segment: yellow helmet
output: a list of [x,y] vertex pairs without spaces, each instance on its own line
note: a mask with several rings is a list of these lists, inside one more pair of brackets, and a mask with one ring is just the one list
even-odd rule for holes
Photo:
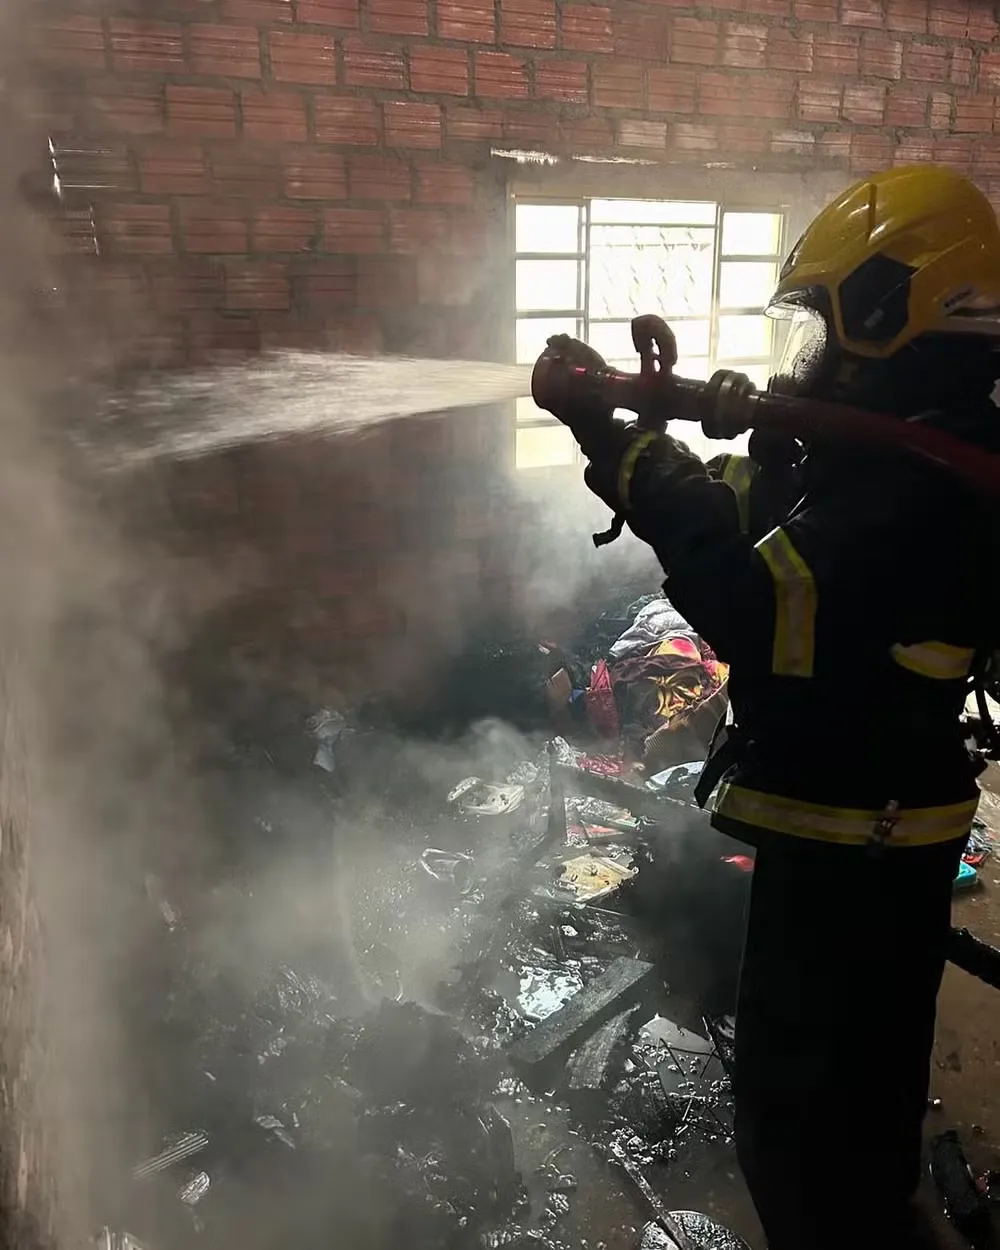
[[921,335],[943,331],[1000,332],[1000,229],[990,201],[969,180],[948,169],[933,166],[901,167],[873,175],[850,187],[820,213],[796,243],[782,269],[768,312],[779,315],[801,309],[822,315],[827,336],[847,352],[872,359],[887,359]]

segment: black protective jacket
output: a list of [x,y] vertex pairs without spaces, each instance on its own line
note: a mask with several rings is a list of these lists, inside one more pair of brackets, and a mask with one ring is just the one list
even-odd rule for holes
[[[667,575],[665,590],[676,607],[731,668],[729,686],[734,724],[705,771],[719,779],[713,801],[715,825],[758,845],[776,833],[846,844],[922,845],[963,836],[971,824],[978,798],[977,767],[959,722],[974,665],[1000,645],[997,520],[991,507],[938,469],[899,453],[819,452],[788,468],[786,479],[727,458],[708,468],[665,434],[646,444],[616,480],[627,496],[629,524],[655,551]],[[989,442],[1000,415],[991,405],[970,423]]]

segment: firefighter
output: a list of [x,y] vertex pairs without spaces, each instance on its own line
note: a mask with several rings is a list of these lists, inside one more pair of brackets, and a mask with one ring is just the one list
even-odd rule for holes
[[[915,1203],[937,997],[943,971],[952,887],[977,805],[979,764],[966,745],[960,719],[974,666],[1000,643],[1000,615],[993,588],[998,547],[995,517],[941,470],[896,452],[808,446],[773,473],[766,503],[754,509],[739,491],[757,489],[760,459],[714,479],[703,463],[669,435],[639,430],[594,407],[559,413],[589,460],[585,481],[655,552],[666,574],[665,590],[676,607],[730,667],[731,724],[702,772],[701,801],[710,801],[715,826],[757,849],[738,1004],[735,1089],[737,1153],[771,1250],[923,1246]],[[990,203],[969,181],[947,170],[919,166],[880,173],[849,188],[810,224],[783,266],[769,312],[789,319],[788,349],[770,388],[932,423],[989,450],[999,450],[1000,234]],[[598,359],[584,344],[573,345],[581,365]]]

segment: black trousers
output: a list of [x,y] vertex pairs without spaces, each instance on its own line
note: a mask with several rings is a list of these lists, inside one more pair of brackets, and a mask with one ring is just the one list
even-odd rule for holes
[[737,1154],[771,1250],[909,1250],[908,1209],[920,1176],[922,1122],[926,1107],[937,997],[943,971],[953,883],[965,842],[886,852],[876,859],[865,849],[832,846],[803,839],[782,838],[757,852],[737,1012],[735,1097]]

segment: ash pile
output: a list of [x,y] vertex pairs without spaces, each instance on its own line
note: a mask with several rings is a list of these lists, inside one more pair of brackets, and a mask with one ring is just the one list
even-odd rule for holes
[[[259,743],[229,744],[223,766],[231,843],[197,888],[157,878],[143,882],[150,955],[134,988],[131,1026],[146,1100],[129,1129],[132,1163],[110,1188],[100,1246],[163,1249],[349,1245],[353,1250],[528,1247],[576,1250],[747,1250],[728,1226],[753,1227],[732,1150],[732,1013],[750,866],[735,845],[711,830],[692,797],[697,763],[638,768],[625,739],[572,731],[552,737],[577,697],[562,697],[568,673],[564,656],[549,656],[543,696],[555,725],[494,735],[471,773],[464,757],[412,752],[395,729],[328,710],[301,720],[292,769]],[[718,688],[689,680],[706,658],[696,645],[668,664],[677,690],[713,696]],[[264,940],[288,929],[295,942]],[[279,924],[279,902],[296,922]],[[350,883],[340,877],[350,847]]]

